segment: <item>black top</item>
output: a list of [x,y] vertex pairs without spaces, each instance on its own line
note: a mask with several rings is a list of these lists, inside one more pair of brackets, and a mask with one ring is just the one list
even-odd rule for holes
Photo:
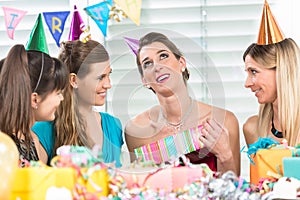
[[21,162],[20,165],[22,168],[25,165],[24,160],[31,161],[31,160],[36,161],[40,160],[39,159],[37,151],[35,147],[35,146],[34,142],[31,143],[29,153],[23,139],[22,140],[21,138],[20,143],[16,143],[19,153],[19,158]]
[[278,138],[283,138],[283,136],[282,132],[279,131],[275,129],[275,127],[273,121],[273,116],[272,119],[272,126],[271,130],[272,134]]

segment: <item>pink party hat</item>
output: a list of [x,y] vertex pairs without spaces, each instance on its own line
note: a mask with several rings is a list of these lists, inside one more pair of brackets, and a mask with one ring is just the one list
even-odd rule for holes
[[127,44],[135,55],[137,56],[138,51],[139,47],[139,40],[133,38],[125,37],[124,38],[124,39]]
[[77,7],[78,6],[74,5],[74,11],[72,20],[70,28],[69,36],[68,40],[70,40],[71,41],[80,39],[80,35],[84,32],[85,26],[81,17],[77,9]]

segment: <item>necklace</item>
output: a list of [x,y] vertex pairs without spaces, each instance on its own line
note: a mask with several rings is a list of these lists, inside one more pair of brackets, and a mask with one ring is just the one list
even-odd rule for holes
[[193,107],[194,101],[191,97],[190,99],[190,105],[186,113],[185,113],[180,121],[176,123],[171,122],[170,123],[167,119],[162,110],[162,107],[160,110],[161,114],[162,112],[162,117],[163,117],[167,124],[167,126],[171,127],[177,132],[179,132],[183,126],[185,121],[191,112]]

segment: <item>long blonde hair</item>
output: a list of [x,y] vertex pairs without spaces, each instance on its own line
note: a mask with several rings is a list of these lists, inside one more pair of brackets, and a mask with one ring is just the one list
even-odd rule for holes
[[[289,145],[293,146],[300,143],[300,87],[299,83],[300,77],[300,51],[298,45],[290,38],[288,38],[278,43],[267,45],[261,45],[253,44],[248,47],[244,54],[244,60],[247,55],[249,55],[258,63],[267,68],[272,68],[276,67],[277,101],[278,99],[278,113],[280,124],[282,129],[283,137],[287,139]],[[270,130],[270,123],[274,113],[272,103],[260,104],[259,114],[259,118],[257,130],[260,137],[266,137]]]

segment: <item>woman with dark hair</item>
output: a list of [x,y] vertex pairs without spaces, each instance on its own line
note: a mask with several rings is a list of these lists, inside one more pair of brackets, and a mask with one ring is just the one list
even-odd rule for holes
[[[204,147],[191,152],[186,155],[192,163],[207,163],[212,170],[224,172],[228,170],[232,170],[239,175],[240,171],[240,158],[239,129],[237,119],[233,113],[226,110],[209,105],[192,98],[188,93],[187,84],[189,77],[189,73],[186,64],[186,60],[174,43],[161,33],[151,32],[142,37],[139,41],[139,47],[136,60],[143,84],[148,88],[155,92],[159,102],[159,104],[145,111],[129,121],[125,128],[125,135],[126,141],[132,160],[136,159],[133,155],[135,149],[181,132],[188,130],[192,127],[202,127],[199,139],[204,145]],[[169,146],[166,148],[173,148]]]
[[63,98],[62,93],[67,84],[67,70],[63,63],[56,58],[52,58],[47,54],[37,51],[26,51],[23,45],[15,45],[10,50],[7,56],[2,63],[0,78],[0,130],[8,135],[13,139],[17,146],[20,154],[20,160],[40,160],[46,163],[48,158],[46,151],[41,145],[37,137],[31,128],[36,121],[52,121],[55,117],[55,112]]

